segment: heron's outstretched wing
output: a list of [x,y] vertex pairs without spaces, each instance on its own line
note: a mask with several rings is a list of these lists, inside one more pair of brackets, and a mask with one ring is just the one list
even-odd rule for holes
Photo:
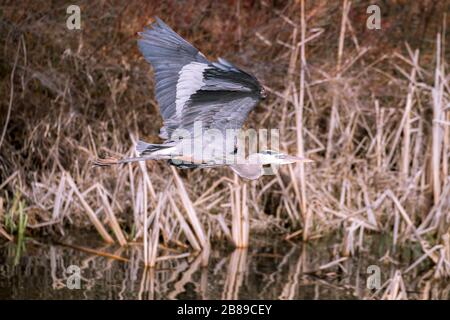
[[180,123],[179,127],[192,132],[195,121],[202,121],[202,129],[217,129],[223,132],[227,129],[237,129],[241,128],[249,113],[257,104],[261,97],[262,88],[255,77],[239,69],[223,59],[219,58],[218,62],[214,62],[208,65],[202,72],[202,85],[189,96],[182,109]]
[[161,130],[161,137],[168,139],[177,128],[185,129],[193,133],[193,126],[196,121],[201,121],[203,128],[214,128],[223,131],[229,128],[240,128],[251,110],[257,103],[261,97],[263,89],[255,77],[241,70],[223,59],[219,58],[217,62],[210,63],[205,56],[166,25],[160,19],[156,18],[156,22],[140,34],[139,47],[145,58],[154,68],[156,81],[155,90],[161,113],[164,120],[164,126]]
[[[160,107],[160,111],[164,121],[164,126],[161,130],[161,135],[166,138],[178,126],[177,111],[180,113],[184,101],[194,92],[192,86],[201,81],[201,79],[189,77],[189,72],[205,69],[209,62],[202,53],[176,33],[168,26],[157,17],[156,21],[139,34],[142,38],[138,40],[139,49],[147,61],[153,66],[155,74],[155,95]],[[184,77],[185,82],[190,81],[191,87],[184,85],[178,85],[183,75],[182,70],[185,70]]]

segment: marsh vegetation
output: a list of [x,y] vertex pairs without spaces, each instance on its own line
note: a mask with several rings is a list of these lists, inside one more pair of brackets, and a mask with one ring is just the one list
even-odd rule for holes
[[[43,266],[49,288],[58,284],[67,265],[79,264],[100,274],[94,285],[104,287],[82,293],[80,297],[139,298],[176,298],[183,293],[196,298],[331,298],[448,299],[450,268],[450,148],[449,1],[378,1],[382,15],[381,30],[367,30],[367,1],[243,1],[208,1],[94,2],[80,1],[82,30],[67,30],[65,23],[66,2],[23,1],[0,4],[0,236],[2,267],[0,282],[12,291],[0,290],[1,297],[16,298],[28,295],[10,281],[24,281]],[[223,57],[254,73],[265,86],[269,97],[250,114],[246,127],[280,129],[281,150],[314,159],[314,165],[285,166],[272,175],[250,182],[238,178],[226,169],[178,170],[162,162],[137,163],[114,168],[92,168],[92,160],[102,155],[133,156],[137,138],[156,143],[161,122],[153,92],[152,71],[137,51],[136,34],[157,15],[210,58]],[[367,293],[360,277],[372,263],[383,269],[382,289]],[[227,290],[201,289],[216,279]],[[38,297],[63,297],[65,293],[40,292]],[[260,286],[277,287],[263,296]],[[133,278],[137,280],[121,282],[117,274]],[[232,251],[249,243],[250,249]],[[183,288],[191,282],[195,288]]]

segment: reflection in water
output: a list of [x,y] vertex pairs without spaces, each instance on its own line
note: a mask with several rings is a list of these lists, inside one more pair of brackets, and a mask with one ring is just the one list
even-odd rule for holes
[[[139,244],[120,248],[98,244],[88,238],[72,243],[84,242],[85,246],[114,256],[126,258],[128,261],[113,259],[58,245],[45,244],[32,240],[27,242],[23,255],[14,263],[16,252],[15,243],[6,243],[0,246],[0,299],[134,299],[346,299],[370,297],[373,291],[366,290],[367,266],[376,263],[380,264],[379,257],[338,258],[334,247],[325,243],[314,243],[298,245],[272,239],[262,240],[248,248],[231,251],[227,248],[216,249],[220,244],[213,245],[213,250],[204,254],[186,256],[181,254],[172,255],[173,259],[159,260],[156,268],[144,268],[143,250]],[[67,282],[71,274],[67,272],[70,265],[79,266],[81,281],[81,289],[67,289]],[[385,282],[393,271],[392,267],[381,264]]]
[[227,300],[235,300],[239,298],[239,293],[245,274],[247,270],[247,263],[246,265],[247,257],[247,249],[235,249],[231,255],[225,282],[223,294],[222,299]]
[[297,292],[298,288],[299,278],[301,274],[302,268],[304,264],[304,258],[306,253],[305,248],[305,246],[302,246],[301,252],[299,256],[295,265],[294,272],[293,272],[289,274],[289,278],[285,285],[284,286],[281,294],[278,298],[283,300],[290,299],[294,299],[295,297],[295,292]]

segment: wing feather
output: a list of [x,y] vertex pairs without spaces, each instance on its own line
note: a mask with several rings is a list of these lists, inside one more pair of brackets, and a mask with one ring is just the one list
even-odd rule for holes
[[195,121],[201,121],[203,129],[217,129],[221,131],[228,129],[240,129],[247,117],[249,113],[257,104],[261,97],[261,86],[255,77],[239,69],[223,59],[219,59],[218,61],[211,64],[203,71],[204,81],[204,85],[190,97],[182,111],[180,127],[192,132]]
[[138,41],[138,45],[141,52],[147,61],[151,64],[154,69],[156,82],[155,91],[156,98],[160,107],[160,111],[164,121],[164,126],[161,131],[161,134],[168,135],[176,128],[177,121],[173,119],[176,115],[176,88],[179,77],[179,73],[184,66],[192,62],[209,63],[203,54],[180,36],[157,17],[156,21],[140,33],[141,38]]
[[192,132],[195,121],[202,121],[203,128],[212,128],[224,131],[228,129],[237,129],[242,126],[249,113],[256,105],[260,99],[262,87],[254,76],[238,68],[224,59],[220,58],[215,62],[210,63],[204,55],[165,24],[160,19],[156,18],[156,22],[152,24],[141,33],[138,42],[139,47],[146,60],[153,66],[155,73],[155,94],[160,107],[160,111],[164,121],[164,125],[161,129],[161,137],[168,139],[173,131],[180,127]]

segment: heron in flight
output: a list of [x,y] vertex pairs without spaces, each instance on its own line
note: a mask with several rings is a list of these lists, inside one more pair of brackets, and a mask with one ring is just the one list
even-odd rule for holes
[[[161,144],[153,144],[142,141],[137,141],[136,150],[138,157],[118,159],[112,158],[98,159],[93,163],[98,166],[104,166],[150,160],[167,160],[170,164],[180,168],[198,168],[228,166],[239,176],[249,179],[257,179],[263,175],[265,166],[312,161],[305,158],[293,156],[270,150],[264,150],[251,154],[247,157],[237,157],[242,148],[238,142],[236,131],[240,130],[250,111],[257,105],[260,100],[266,98],[266,93],[263,87],[254,76],[240,69],[224,59],[220,58],[214,62],[210,62],[202,53],[176,33],[157,17],[156,21],[139,34],[138,46],[146,61],[153,66],[155,77],[155,93],[163,120],[163,126],[160,131],[160,137],[166,141]],[[205,131],[214,132],[214,135],[205,135]],[[200,124],[200,130],[196,130],[196,124]],[[227,137],[218,140],[217,136]]]

